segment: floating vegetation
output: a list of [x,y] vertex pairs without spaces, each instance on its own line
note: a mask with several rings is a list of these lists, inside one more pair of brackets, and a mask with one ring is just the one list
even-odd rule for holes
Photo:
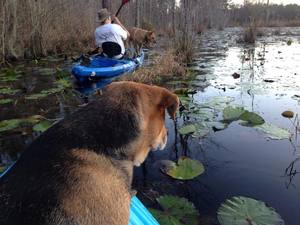
[[196,92],[196,90],[194,90],[187,88],[182,88],[174,90],[174,93],[178,95],[182,95],[187,96],[189,94],[195,94]]
[[245,111],[240,117],[240,119],[246,122],[246,123],[242,124],[244,125],[251,126],[261,125],[265,123],[264,119],[260,116],[257,114],[253,112]]
[[42,120],[44,121],[41,121],[33,126],[33,131],[38,132],[43,132],[50,128],[53,124],[54,123],[47,120]]
[[39,68],[38,70],[39,74],[46,76],[48,76],[54,74],[55,74],[56,70],[53,68]]
[[72,85],[71,80],[67,78],[59,78],[56,82],[57,85],[63,89],[67,89],[71,87]]
[[223,120],[227,122],[230,122],[238,120],[240,117],[245,111],[246,110],[242,107],[238,106],[230,106],[226,107],[223,111]]
[[9,87],[0,87],[0,94],[14,95],[15,94],[19,92],[21,90],[17,89],[13,89]]
[[17,71],[13,69],[5,69],[0,75],[0,81],[5,82],[9,82],[16,81],[21,77],[20,73],[22,72],[18,71]]
[[0,99],[0,105],[9,104],[7,103],[12,103],[13,101],[13,99]]
[[60,87],[48,89],[49,90],[44,90],[39,93],[33,94],[25,97],[25,99],[30,100],[37,100],[48,96],[52,94],[56,94],[61,92],[65,89],[61,86]]
[[284,222],[280,216],[273,208],[267,207],[265,203],[261,201],[258,201],[254,199],[238,196],[240,197],[234,197],[225,201],[221,206],[218,211],[217,216],[219,221],[221,225],[262,225],[284,225]]
[[294,116],[294,112],[290,111],[284,111],[281,115],[284,117],[289,118],[293,118]]
[[184,180],[190,180],[200,175],[205,171],[204,167],[202,163],[196,160],[190,159],[186,157],[180,157],[177,163],[173,162],[174,161],[165,160],[161,169],[164,173],[170,176],[175,179]]
[[266,124],[258,125],[260,126],[255,126],[256,129],[260,130],[266,134],[271,139],[277,140],[288,139],[291,137],[291,133],[287,130],[283,128],[278,127],[274,125],[265,123]]
[[185,135],[194,133],[195,131],[196,133],[196,129],[195,125],[191,124],[190,125],[186,125],[182,127],[179,128],[178,131],[181,135]]
[[161,225],[182,225],[186,224],[191,225],[197,225],[198,223],[199,214],[194,205],[186,199],[168,195],[167,195],[157,198],[157,201],[163,210],[150,209],[151,212]]
[[13,119],[0,121],[0,133],[3,132],[5,132],[19,128],[24,126],[31,125],[31,126],[39,122],[43,117],[39,115],[35,115],[27,118],[17,119]]

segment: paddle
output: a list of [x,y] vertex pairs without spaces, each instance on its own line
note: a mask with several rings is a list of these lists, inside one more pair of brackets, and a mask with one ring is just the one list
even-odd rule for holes
[[129,2],[131,0],[122,0],[122,2],[120,6],[115,15],[117,17],[123,6]]

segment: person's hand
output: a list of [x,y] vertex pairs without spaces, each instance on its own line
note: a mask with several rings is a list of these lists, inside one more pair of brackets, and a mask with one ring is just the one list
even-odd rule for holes
[[114,15],[112,15],[111,18],[114,23],[119,24],[120,24],[120,22],[118,18]]

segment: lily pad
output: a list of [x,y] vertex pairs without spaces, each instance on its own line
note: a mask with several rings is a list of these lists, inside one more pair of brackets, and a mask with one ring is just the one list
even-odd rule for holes
[[180,157],[177,163],[173,162],[174,161],[169,161],[169,163],[165,163],[164,167],[160,169],[163,171],[161,172],[163,172],[175,179],[184,180],[190,180],[200,175],[205,171],[204,167],[202,163],[196,160],[190,159],[186,157]]
[[174,196],[166,195],[158,198],[157,200],[163,210],[163,211],[158,210],[154,209],[150,209],[151,212],[161,225],[196,225],[198,224],[198,220],[199,214],[192,203],[187,200],[187,199]]
[[14,95],[15,94],[18,92],[20,91],[17,89],[13,89],[9,87],[0,87],[0,94]]
[[57,71],[55,69],[51,68],[39,68],[38,72],[42,75],[48,76],[53,74]]
[[49,95],[58,93],[63,91],[64,89],[64,87],[60,86],[56,88],[47,89],[49,90],[44,90],[39,93],[33,94],[25,97],[25,99],[30,100],[36,100],[49,96]]
[[70,88],[72,85],[71,81],[69,80],[71,79],[65,78],[60,78],[55,82],[59,85],[58,86],[64,89]]
[[291,133],[287,130],[283,128],[278,127],[274,125],[268,124],[264,123],[266,124],[259,125],[254,127],[262,131],[267,134],[269,138],[277,140],[288,139],[291,137]]
[[228,125],[224,123],[220,122],[207,122],[206,124],[211,127],[214,131],[218,131],[226,129]]
[[240,117],[241,120],[245,121],[251,126],[261,125],[265,123],[264,119],[260,116],[257,114],[253,112],[251,112],[247,111],[243,113]]
[[0,105],[9,104],[7,103],[12,103],[13,101],[13,99],[0,99]]
[[284,225],[284,221],[282,220],[280,216],[273,208],[267,207],[265,203],[261,201],[258,201],[254,199],[238,196],[240,197],[234,197],[231,199],[226,200],[226,202],[222,204],[218,211],[218,219],[221,225]]
[[227,107],[230,102],[234,101],[234,99],[233,97],[223,96],[215,96],[217,97],[213,97],[210,101],[200,104],[201,107],[215,109],[213,110],[221,111],[225,108]]
[[229,122],[237,120],[239,120],[240,117],[245,111],[243,107],[235,106],[230,106],[226,107],[223,111],[223,117],[224,121],[228,121]]
[[191,124],[190,125],[186,125],[181,127],[181,128],[178,129],[178,132],[182,135],[192,134],[192,133],[196,132],[196,128],[195,125]]
[[17,128],[27,125],[32,125],[38,123],[42,118],[41,116],[37,115],[26,118],[18,119],[13,119],[0,121],[0,133],[16,129]]
[[38,123],[33,126],[33,131],[38,132],[43,132],[45,131],[53,125],[53,123],[49,122],[51,121],[45,120],[43,121],[42,121]]
[[201,138],[205,136],[210,133],[210,127],[208,127],[208,125],[204,122],[202,123],[198,123],[194,125],[196,129],[196,130],[192,135],[192,137],[197,138]]

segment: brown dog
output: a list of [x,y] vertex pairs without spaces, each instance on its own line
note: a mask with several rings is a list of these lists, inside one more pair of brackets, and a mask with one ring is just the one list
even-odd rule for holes
[[154,32],[155,31],[149,31],[142,29],[134,27],[130,29],[129,30],[130,35],[129,40],[129,45],[134,47],[137,54],[140,54],[142,46],[144,45],[148,45],[152,43],[156,43],[156,36]]
[[129,82],[115,82],[105,88],[101,97],[75,112],[50,128],[33,142],[25,151],[17,162],[4,177],[0,179],[0,225],[7,225],[128,225],[130,201],[130,189],[132,177],[133,165],[139,166],[145,159],[151,149],[163,149],[167,141],[167,132],[164,124],[165,120],[165,108],[174,120],[179,101],[178,97],[164,88]]

